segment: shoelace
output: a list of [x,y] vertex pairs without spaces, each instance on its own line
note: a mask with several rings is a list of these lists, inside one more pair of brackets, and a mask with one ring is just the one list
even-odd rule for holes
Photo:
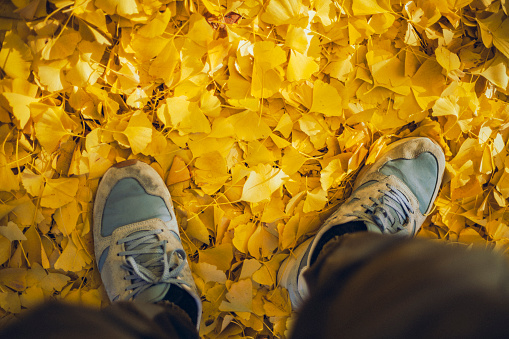
[[[365,204],[361,205],[366,211],[355,211],[347,215],[358,217],[362,221],[373,223],[378,226],[381,230],[383,232],[389,231],[391,233],[404,233],[413,234],[415,231],[415,220],[414,223],[414,229],[412,230],[405,229],[404,224],[410,221],[410,217],[414,212],[408,199],[403,193],[393,186],[386,183],[388,190],[378,190],[382,195],[379,199],[370,197],[369,199],[374,203],[370,206]],[[390,208],[395,212],[397,219],[387,210]]]
[[166,240],[159,240],[156,235],[164,231],[160,229],[154,230],[139,231],[119,240],[118,244],[125,243],[125,251],[117,253],[120,256],[126,256],[127,263],[120,266],[131,274],[124,278],[133,282],[125,290],[133,290],[126,298],[126,300],[136,296],[154,285],[163,283],[189,286],[189,284],[178,278],[186,263],[186,255],[184,250],[178,248],[166,255]]

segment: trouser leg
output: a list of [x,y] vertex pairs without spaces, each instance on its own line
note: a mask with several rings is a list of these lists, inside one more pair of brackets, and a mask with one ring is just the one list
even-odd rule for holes
[[408,338],[457,337],[470,338],[483,337],[509,337],[509,270],[505,258],[486,251],[474,250],[469,251],[456,247],[421,239],[411,239],[365,232],[346,235],[327,243],[314,265],[304,274],[310,290],[310,297],[300,310],[292,332],[292,338]]
[[129,339],[142,338],[170,338],[174,339],[187,338],[199,338],[197,331],[188,315],[178,307],[171,303],[149,304],[144,304],[132,302],[117,302],[100,311],[59,302],[49,302],[26,314],[22,318],[8,326],[0,332],[0,338],[50,338],[54,339],[63,338],[71,338],[75,339],[86,338],[100,339],[121,338]]

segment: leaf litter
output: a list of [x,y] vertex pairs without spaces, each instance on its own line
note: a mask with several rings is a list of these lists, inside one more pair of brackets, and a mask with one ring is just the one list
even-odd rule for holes
[[130,158],[148,162],[164,179],[172,195],[184,243],[203,302],[204,313],[200,333],[203,338],[285,337],[293,319],[287,291],[278,285],[277,271],[293,249],[315,233],[320,225],[349,194],[358,168],[373,162],[386,144],[403,137],[428,136],[440,144],[447,155],[446,173],[441,191],[418,237],[486,247],[508,254],[509,245],[509,159],[508,155],[509,123],[509,2],[505,0],[346,0],[188,1],[156,0],[14,0],[0,3],[0,275],[0,317],[4,324],[50,297],[98,307],[109,304],[94,263],[91,229],[93,198],[100,178],[111,165]]

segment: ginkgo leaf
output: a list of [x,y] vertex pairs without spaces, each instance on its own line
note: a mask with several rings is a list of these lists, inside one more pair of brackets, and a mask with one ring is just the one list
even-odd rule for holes
[[292,23],[298,20],[302,5],[301,1],[297,0],[271,0],[266,8],[266,11],[261,16],[264,21],[268,23],[273,24],[279,25]]
[[267,230],[267,228],[262,225],[258,226],[250,237],[247,245],[248,251],[252,256],[258,259],[265,257],[270,257],[274,251],[278,246],[278,238],[273,234]]
[[459,69],[461,63],[459,57],[454,53],[448,50],[448,49],[444,47],[440,47],[435,50],[435,54],[437,59],[437,61],[447,72],[451,72],[452,70]]
[[45,207],[54,208],[58,208],[74,200],[78,190],[79,180],[78,178],[59,178],[57,179],[46,179],[46,184],[43,191],[41,198],[41,205]]
[[71,233],[76,227],[79,215],[78,204],[76,200],[72,200],[67,204],[59,208],[55,213],[54,218],[58,226],[62,233],[66,235],[70,235]]
[[71,29],[66,29],[54,39],[49,40],[49,41],[45,46],[42,52],[42,58],[46,60],[50,60],[61,59],[71,56],[75,51],[78,44],[81,39],[81,36],[78,32]]
[[498,11],[492,15],[482,19],[478,17],[477,20],[481,26],[481,28],[485,28],[489,33],[493,40],[493,43],[498,50],[508,58],[509,58],[509,19],[504,15],[503,11]]
[[233,283],[226,294],[227,301],[223,301],[219,307],[219,309],[223,311],[236,312],[250,312],[252,309],[252,302],[253,296],[252,287],[252,283],[250,279],[245,279],[238,282]]
[[271,131],[269,127],[256,113],[252,111],[246,110],[246,111],[239,113],[233,115],[227,118],[227,122],[233,127],[233,131],[240,140],[249,141],[265,138],[270,135]]
[[12,172],[11,168],[7,166],[6,156],[0,151],[0,191],[6,191],[19,190],[19,180],[17,176]]
[[299,152],[292,146],[288,146],[284,151],[284,155],[281,160],[282,160],[282,169],[286,174],[291,175],[297,172],[301,167],[307,160],[307,158]]
[[322,113],[328,116],[342,116],[342,101],[341,97],[336,89],[331,85],[321,81],[317,80],[314,84],[313,93],[313,103],[310,109],[311,113],[312,112]]
[[369,15],[387,12],[390,7],[390,4],[388,0],[357,0],[352,2],[352,11],[354,15]]
[[16,93],[11,93],[5,92],[0,95],[7,101],[8,105],[12,111],[14,116],[18,119],[21,129],[23,129],[27,123],[30,117],[30,112],[29,105],[34,102],[38,100],[32,97]]
[[307,35],[305,30],[302,28],[294,25],[290,25],[287,33],[285,41],[285,45],[302,54],[305,54],[308,48],[309,42],[311,37]]
[[63,70],[68,63],[68,60],[63,59],[61,60],[56,60],[46,63],[38,65],[38,75],[40,79],[41,83],[47,86],[47,90],[53,92],[62,90],[66,84]]
[[225,283],[227,279],[225,273],[222,271],[217,269],[217,267],[213,265],[206,263],[199,263],[195,265],[193,265],[193,272],[194,272],[201,277],[207,282],[211,281],[221,283]]
[[192,177],[191,176],[187,166],[183,159],[177,156],[174,157],[174,158],[170,169],[168,175],[166,182],[167,185],[171,185],[180,182],[188,180]]
[[120,15],[130,15],[135,14],[139,12],[138,7],[136,0],[96,0],[95,3],[96,6],[101,9],[108,14],[114,14],[118,13]]
[[123,133],[128,139],[132,149],[135,154],[143,151],[148,145],[152,140],[152,125],[150,121],[144,113],[139,111],[134,113],[130,120],[128,125]]
[[234,236],[232,242],[236,249],[244,253],[248,253],[248,245],[250,237],[252,236],[257,227],[254,223],[248,222],[249,223],[242,224],[235,227],[234,232]]
[[260,164],[252,171],[250,171],[247,181],[244,185],[241,199],[250,202],[259,202],[270,198],[270,196],[276,189],[280,188],[284,181],[288,176],[280,169],[273,168],[267,164]]
[[280,131],[285,138],[288,138],[293,128],[293,122],[290,116],[286,113],[284,113],[280,120],[279,120],[277,125],[274,130]]
[[152,20],[150,20],[148,24],[142,27],[138,31],[138,33],[148,38],[162,35],[166,28],[169,22],[172,15],[170,8],[166,8],[165,12],[157,12]]
[[7,226],[0,226],[0,234],[7,238],[10,242],[17,240],[27,240],[26,236],[23,233],[19,228],[14,222],[9,222],[8,221]]
[[308,191],[306,197],[304,204],[303,211],[304,213],[308,213],[308,212],[321,210],[324,207],[328,200],[327,197],[327,192],[321,188],[319,187],[312,191]]
[[203,132],[207,133],[211,131],[209,121],[200,109],[197,103],[188,101],[184,96],[168,98],[166,102],[167,107],[158,110],[158,117],[166,124],[170,123],[175,126],[183,133],[196,133]]
[[312,57],[308,57],[296,51],[291,51],[290,58],[287,71],[287,77],[289,81],[297,81],[310,78],[313,73],[318,72],[319,68],[318,64],[314,61]]
[[174,39],[168,41],[163,50],[155,58],[150,65],[149,70],[149,74],[158,78],[162,79],[169,84],[174,75],[174,70],[180,59],[179,53],[175,46]]
[[72,241],[68,241],[67,245],[62,252],[58,258],[54,265],[56,269],[61,269],[65,271],[78,271],[82,269],[86,265],[86,261],[84,259],[82,255],[76,246]]
[[498,53],[491,61],[490,63],[486,65],[486,69],[481,72],[480,74],[497,86],[503,89],[507,88],[509,83],[509,72],[507,66],[509,63],[507,58]]
[[199,252],[199,262],[205,262],[215,266],[224,271],[229,270],[231,262],[233,258],[233,247],[231,243],[224,243],[207,249]]
[[27,79],[30,73],[31,63],[33,58],[30,50],[28,47],[18,35],[12,32],[8,32],[3,41],[2,48],[0,51],[0,66],[7,75],[13,78]]
[[266,316],[280,317],[289,315],[291,312],[291,303],[287,289],[277,288],[276,289],[268,293],[265,301],[263,306]]
[[62,138],[72,134],[62,123],[63,117],[66,113],[59,109],[48,108],[37,118],[37,122],[35,124],[35,129],[38,140],[45,149],[50,152],[54,151],[59,145]]

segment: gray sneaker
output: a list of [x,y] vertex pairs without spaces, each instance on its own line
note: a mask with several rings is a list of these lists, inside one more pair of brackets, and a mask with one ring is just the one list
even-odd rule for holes
[[180,238],[178,226],[169,192],[163,181],[156,171],[146,164],[135,160],[128,160],[112,166],[102,178],[97,191],[94,206],[94,244],[97,265],[107,293],[111,301],[124,300],[132,300],[153,303],[165,300],[171,301],[186,311],[195,325],[199,327],[201,315],[201,303]]
[[293,309],[298,309],[309,293],[303,274],[315,260],[326,242],[339,235],[360,230],[408,236],[414,236],[419,229],[432,208],[440,187],[445,167],[445,158],[442,149],[428,138],[406,138],[390,144],[373,164],[363,168],[356,179],[352,194],[323,224],[316,236],[301,244],[282,264],[278,274],[278,280],[282,286],[288,289]]

